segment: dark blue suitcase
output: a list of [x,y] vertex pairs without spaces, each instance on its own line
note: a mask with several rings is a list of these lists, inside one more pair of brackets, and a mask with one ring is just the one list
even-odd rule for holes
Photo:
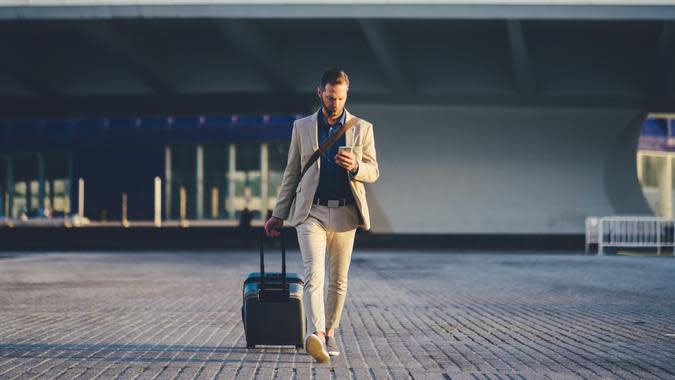
[[244,325],[247,348],[253,348],[257,345],[293,345],[299,348],[304,347],[305,319],[302,297],[303,299],[304,280],[302,276],[296,273],[287,273],[285,247],[283,234],[281,235],[282,263],[282,272],[266,272],[264,266],[264,248],[265,236],[264,231],[260,241],[260,272],[251,272],[244,281],[243,290],[242,321]]

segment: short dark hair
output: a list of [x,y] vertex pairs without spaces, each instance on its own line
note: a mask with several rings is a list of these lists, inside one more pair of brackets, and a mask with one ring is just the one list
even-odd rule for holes
[[321,89],[325,89],[326,84],[345,84],[349,87],[349,79],[347,73],[343,70],[339,68],[331,68],[323,73],[321,77],[320,86],[321,84]]

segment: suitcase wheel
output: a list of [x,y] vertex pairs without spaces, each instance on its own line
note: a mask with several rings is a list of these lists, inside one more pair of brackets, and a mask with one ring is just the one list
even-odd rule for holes
[[255,347],[255,345],[253,344],[247,344],[246,347],[248,349],[254,349]]
[[299,349],[300,349],[304,348],[304,344],[296,344],[295,347]]

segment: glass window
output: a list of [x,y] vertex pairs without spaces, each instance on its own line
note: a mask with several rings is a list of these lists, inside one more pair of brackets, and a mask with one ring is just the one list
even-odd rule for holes
[[235,170],[233,177],[229,179],[234,182],[234,193],[229,199],[232,203],[232,207],[234,211],[234,218],[238,219],[243,209],[248,208],[252,213],[252,218],[257,219],[262,218],[261,191],[261,170],[260,163],[261,149],[259,144],[237,144],[235,149],[236,153]]
[[289,147],[289,143],[268,143],[269,155],[269,167],[270,171],[279,171],[283,173],[286,166],[287,162]]
[[260,144],[237,144],[236,165],[236,170],[245,172],[250,171],[255,171],[260,170]]
[[229,159],[228,146],[224,144],[210,144],[203,146],[204,158],[204,217],[208,219],[226,219],[230,217],[226,207],[226,203],[228,192],[227,175]]
[[12,212],[12,216],[16,218],[27,217],[28,214],[27,201],[28,196],[27,191],[27,181],[14,181],[14,193],[12,206],[13,206]]
[[69,171],[70,157],[69,153],[63,152],[49,152],[44,155],[45,177],[45,193],[44,206],[50,216],[62,216],[70,212],[70,184]]
[[643,158],[643,166],[642,170],[643,186],[654,187],[658,186],[659,179],[660,173],[663,167],[664,159],[663,157],[655,156],[651,156],[645,155]]
[[70,212],[70,179],[54,179],[50,181],[50,195],[52,198],[51,206],[54,210],[54,216],[65,215]]
[[12,213],[14,217],[19,217],[19,218],[37,215],[37,186],[33,187],[32,182],[37,182],[38,174],[38,167],[37,156],[33,154],[25,154],[13,157],[14,193]]
[[272,210],[274,209],[279,192],[284,172],[286,166],[289,147],[289,143],[272,143],[268,145],[269,176],[268,183],[268,210]]
[[180,219],[181,193],[181,189],[185,190],[186,213],[185,217],[189,219],[195,217],[196,211],[195,199],[196,189],[196,147],[193,145],[186,145],[183,144],[171,146],[171,162],[172,178],[171,189],[172,193],[171,200],[171,219]]

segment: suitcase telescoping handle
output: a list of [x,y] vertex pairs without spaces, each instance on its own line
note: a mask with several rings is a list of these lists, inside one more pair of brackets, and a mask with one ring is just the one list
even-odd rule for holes
[[[263,231],[261,235],[260,244],[260,289],[262,292],[265,288],[265,277],[264,254],[264,244],[266,233]],[[280,234],[282,255],[282,289],[285,291],[287,288],[286,263],[285,241],[283,232],[281,229],[279,230]]]

